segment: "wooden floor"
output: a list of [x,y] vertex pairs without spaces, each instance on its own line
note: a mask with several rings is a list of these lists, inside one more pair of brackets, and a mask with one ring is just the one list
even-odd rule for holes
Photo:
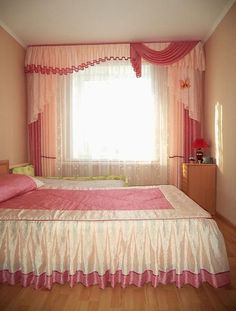
[[216,220],[225,238],[230,265],[231,271],[231,285],[224,288],[215,289],[210,286],[205,285],[198,289],[188,286],[179,289],[172,285],[162,285],[155,289],[149,285],[139,288],[133,286],[123,289],[118,286],[115,289],[109,288],[102,290],[95,286],[88,288],[78,285],[72,288],[66,285],[55,285],[51,291],[45,290],[35,290],[31,288],[24,288],[17,286],[0,285],[0,311],[27,311],[32,310],[37,311],[41,310],[68,311],[122,311],[139,311],[166,310],[171,311],[175,310],[184,311],[193,311],[228,310],[232,311],[236,310],[236,231],[217,217]]

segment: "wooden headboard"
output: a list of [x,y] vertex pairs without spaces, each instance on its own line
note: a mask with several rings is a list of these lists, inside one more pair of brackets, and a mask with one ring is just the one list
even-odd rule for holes
[[0,175],[10,174],[9,173],[9,161],[7,160],[0,160]]

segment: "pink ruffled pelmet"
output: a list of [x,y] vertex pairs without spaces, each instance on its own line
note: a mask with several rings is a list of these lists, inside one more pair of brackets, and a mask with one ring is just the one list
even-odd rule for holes
[[103,275],[99,275],[98,272],[93,272],[85,275],[81,270],[72,275],[67,272],[62,272],[54,271],[52,275],[49,276],[45,273],[38,275],[34,275],[33,272],[25,274],[20,271],[13,273],[6,270],[0,271],[0,283],[6,283],[12,285],[19,283],[24,287],[32,286],[36,289],[43,288],[51,289],[54,283],[63,284],[68,283],[72,287],[79,283],[87,287],[97,285],[102,289],[109,286],[114,287],[118,284],[123,288],[127,287],[129,285],[134,285],[141,288],[145,284],[150,282],[153,287],[157,287],[160,284],[169,284],[174,283],[179,288],[185,285],[190,285],[196,288],[200,287],[205,282],[216,288],[224,286],[230,283],[229,271],[213,274],[203,269],[197,274],[188,271],[184,271],[180,274],[176,274],[175,269],[167,272],[160,272],[159,275],[155,275],[152,271],[148,270],[142,273],[131,272],[127,275],[124,275],[121,270],[120,270],[113,274],[108,271]]

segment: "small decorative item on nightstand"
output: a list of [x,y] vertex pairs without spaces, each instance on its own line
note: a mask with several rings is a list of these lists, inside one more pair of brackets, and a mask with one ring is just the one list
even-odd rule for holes
[[203,163],[206,164],[213,164],[213,158],[208,156],[204,156],[203,159]]
[[210,146],[209,145],[203,138],[198,138],[194,140],[192,144],[192,147],[197,149],[196,154],[197,161],[198,163],[202,163],[203,161],[203,153],[202,148],[206,148]]
[[194,163],[195,162],[195,158],[193,157],[189,157],[189,163]]

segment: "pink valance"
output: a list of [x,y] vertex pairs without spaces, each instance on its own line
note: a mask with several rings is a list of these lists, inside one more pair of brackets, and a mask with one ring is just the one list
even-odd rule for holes
[[[162,65],[166,65],[169,61],[168,70],[168,85],[170,92],[175,93],[177,101],[184,103],[184,107],[189,110],[191,119],[200,120],[199,92],[197,90],[199,84],[196,75],[205,70],[204,52],[201,42],[193,41],[192,42],[152,43],[138,44],[140,43],[124,44],[76,45],[72,46],[33,46],[27,48],[25,63],[25,70],[27,74],[27,93],[29,106],[28,111],[28,122],[29,124],[38,120],[38,115],[44,111],[46,106],[56,111],[57,99],[57,92],[64,84],[63,79],[66,75],[109,60],[129,60],[131,55],[133,65],[135,69],[137,76],[141,76],[141,58]],[[180,87],[180,81],[189,81],[189,87],[184,88]],[[51,121],[52,127],[54,126]]]
[[137,77],[141,77],[141,58],[143,58],[149,62],[159,65],[171,65],[177,62],[185,56],[197,45],[198,41],[188,41],[184,42],[171,42],[165,49],[161,50],[153,50],[146,46],[142,43],[130,43],[130,52],[131,62]]
[[33,46],[27,48],[25,63],[25,72],[28,73],[55,74],[63,75],[68,74],[79,71],[94,65],[99,64],[106,61],[113,60],[130,60],[130,44],[105,44],[95,45],[90,45],[61,46]]
[[[149,62],[160,65],[171,65],[179,63],[181,61],[199,46],[197,41],[188,41],[184,42],[171,42],[163,45],[166,47],[157,50],[150,48],[153,44],[134,43],[128,44],[109,44],[87,45],[63,46],[33,46],[27,48],[25,63],[25,72],[28,73],[55,74],[63,75],[72,73],[106,61],[113,60],[131,60],[132,65],[136,73],[137,77],[141,77],[141,60],[142,58]],[[191,64],[191,67],[196,67],[195,63],[202,59],[201,53],[201,49],[196,50],[197,55],[194,59],[194,64]]]

